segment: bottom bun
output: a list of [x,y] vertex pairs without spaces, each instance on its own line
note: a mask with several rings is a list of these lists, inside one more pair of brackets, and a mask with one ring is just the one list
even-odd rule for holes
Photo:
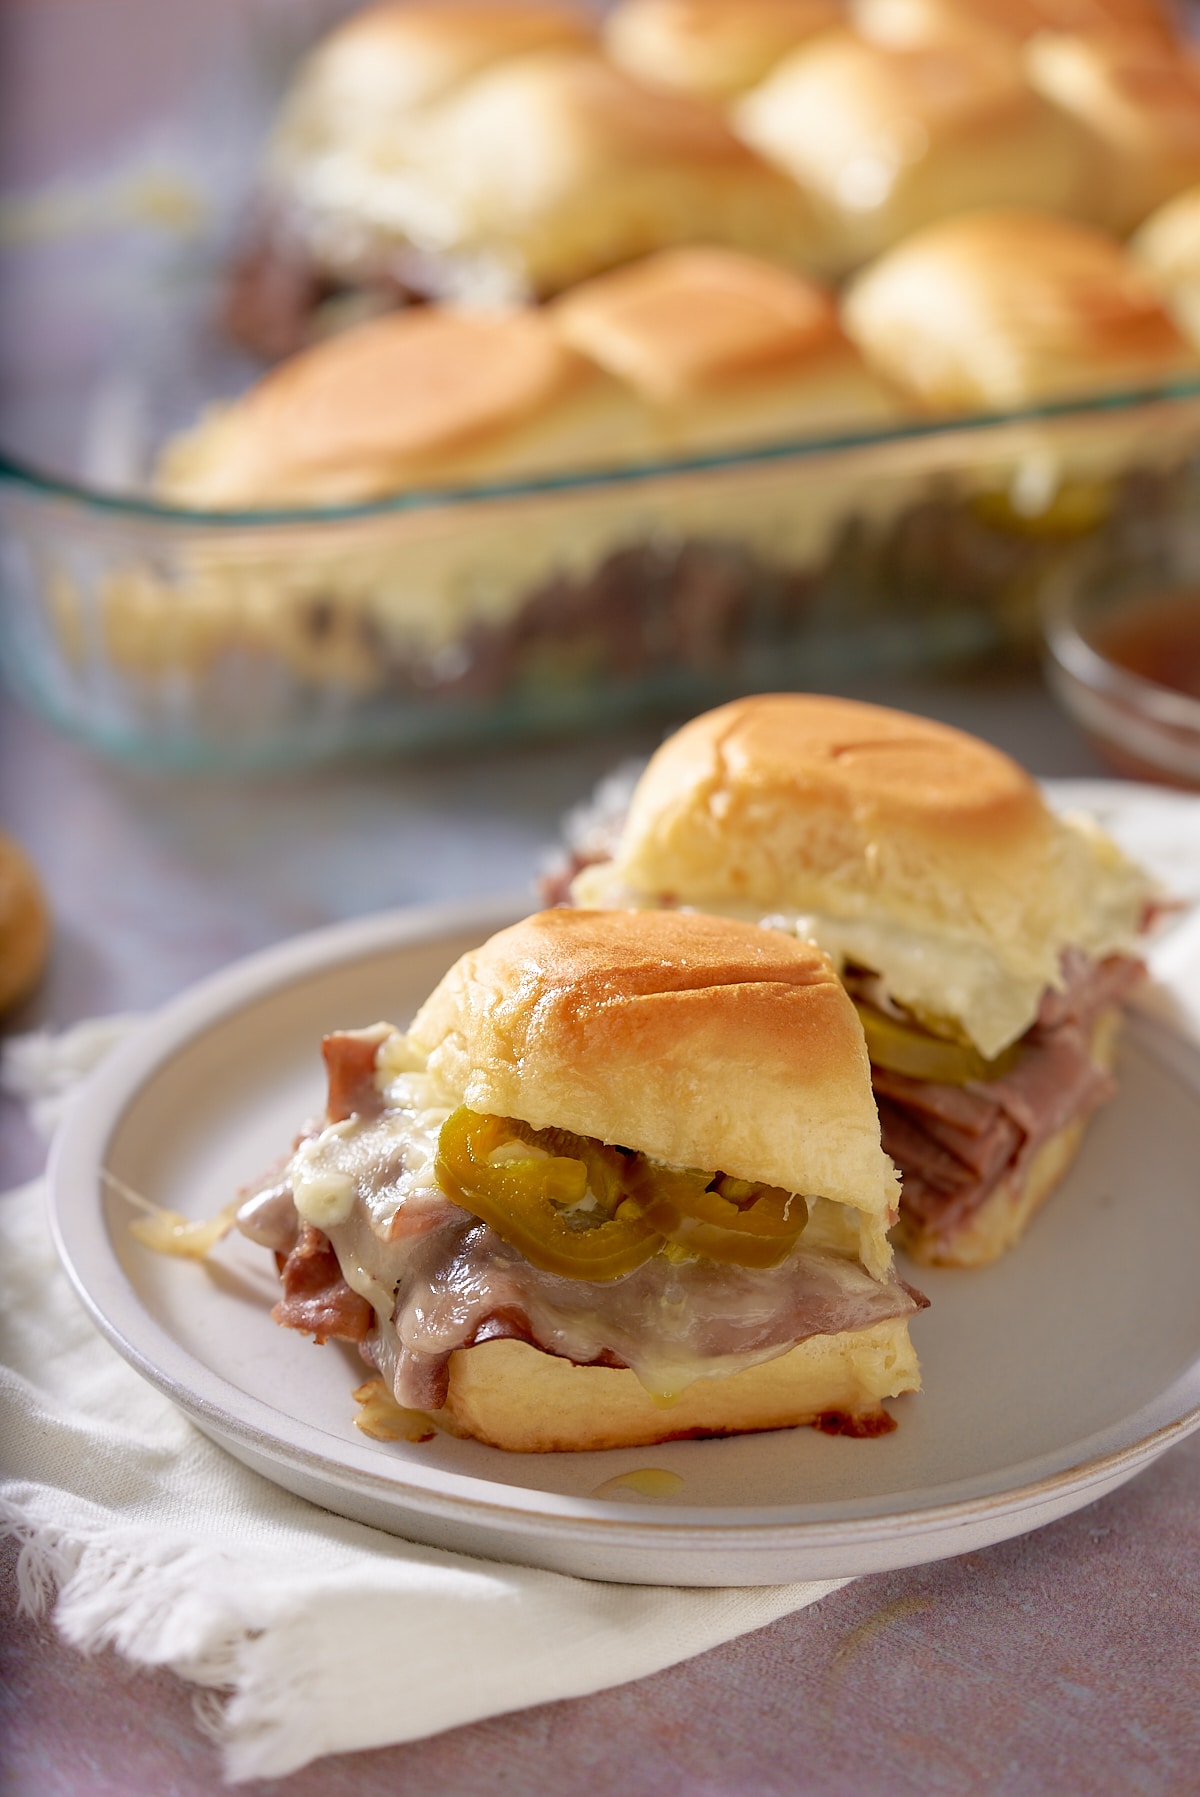
[[[893,1242],[916,1260],[927,1266],[979,1267],[995,1261],[1017,1244],[1036,1214],[1064,1178],[1079,1151],[1090,1117],[1075,1118],[1043,1143],[1024,1169],[1001,1182],[966,1224],[945,1235],[914,1227],[902,1208],[900,1220],[893,1233]],[[1108,1073],[1113,1069],[1122,1015],[1117,1007],[1101,1012],[1093,1031],[1089,1051],[1092,1062]]]
[[835,1432],[868,1435],[882,1433],[892,1426],[880,1400],[920,1388],[920,1374],[906,1319],[890,1319],[859,1331],[812,1337],[777,1358],[723,1378],[698,1378],[669,1406],[656,1403],[630,1370],[578,1366],[513,1339],[495,1340],[455,1352],[450,1360],[448,1396],[437,1422],[494,1446],[517,1452],[580,1451],[649,1445],[677,1439],[735,1434],[814,1424]]

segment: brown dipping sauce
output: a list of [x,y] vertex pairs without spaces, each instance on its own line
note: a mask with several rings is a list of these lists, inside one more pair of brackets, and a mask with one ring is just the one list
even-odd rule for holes
[[1093,647],[1110,661],[1140,677],[1174,691],[1200,699],[1200,590],[1165,594],[1138,607],[1133,615],[1117,618],[1089,633]]

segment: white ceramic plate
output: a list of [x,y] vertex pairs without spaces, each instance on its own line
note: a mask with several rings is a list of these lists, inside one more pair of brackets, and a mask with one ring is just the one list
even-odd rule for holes
[[[183,995],[115,1053],[80,1096],[60,1138],[50,1174],[54,1228],[70,1276],[101,1331],[130,1362],[239,1459],[326,1508],[418,1540],[604,1579],[683,1584],[747,1584],[857,1574],[936,1559],[1024,1532],[1104,1495],[1200,1424],[1200,1206],[1196,1201],[1200,1074],[1136,1024],[1123,1056],[1120,1097],[1097,1118],[1075,1170],[1023,1244],[996,1267],[973,1273],[910,1271],[934,1303],[914,1324],[926,1390],[893,1403],[898,1431],[872,1442],[832,1438],[807,1430],[599,1454],[518,1456],[440,1436],[425,1444],[376,1443],[355,1430],[350,1389],[366,1375],[352,1350],[316,1346],[268,1320],[276,1289],[271,1257],[235,1236],[206,1264],[168,1259],[142,1249],[128,1233],[129,1208],[101,1186],[101,1167],[162,1204],[195,1216],[211,1214],[281,1151],[324,1095],[317,1041],[326,1028],[407,1019],[454,957],[527,908],[526,904],[396,913],[320,932],[243,963]],[[683,1482],[671,1499],[595,1495],[618,1475],[650,1466],[676,1472]]]

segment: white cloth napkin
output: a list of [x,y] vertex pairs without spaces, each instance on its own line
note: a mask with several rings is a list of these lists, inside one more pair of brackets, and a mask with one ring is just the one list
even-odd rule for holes
[[[52,1250],[39,1183],[0,1197],[0,1530],[21,1537],[21,1600],[34,1611],[55,1601],[54,1620],[65,1638],[85,1650],[111,1645],[139,1665],[166,1665],[208,1690],[199,1718],[221,1744],[232,1781],[283,1774],[325,1754],[414,1739],[479,1718],[629,1682],[819,1600],[845,1581],[757,1589],[685,1590],[600,1584],[421,1547],[330,1515],[280,1490],[212,1445],[98,1338],[71,1292]],[[1155,952],[1159,969],[1176,987],[1171,1023],[1200,1023],[1200,799],[1101,784],[1062,783],[1051,791],[1055,803],[1087,805],[1191,907]],[[49,1126],[70,1087],[131,1020],[100,1020],[59,1037],[37,1036],[10,1046],[5,1080]]]
[[[20,1537],[19,1585],[22,1604],[36,1612],[54,1601],[54,1621],[67,1640],[85,1651],[111,1645],[136,1664],[169,1667],[210,1691],[198,1719],[223,1747],[227,1774],[232,1781],[285,1774],[322,1755],[413,1739],[480,1718],[637,1679],[814,1602],[845,1581],[801,1583],[762,1589],[688,1590],[603,1584],[422,1547],[333,1516],[279,1489],[214,1446],[99,1338],[72,1293],[52,1248],[41,1181],[0,1197],[0,1532]],[[50,1122],[70,1082],[121,1032],[106,1021],[53,1038],[42,1035],[12,1045],[5,1080]]]

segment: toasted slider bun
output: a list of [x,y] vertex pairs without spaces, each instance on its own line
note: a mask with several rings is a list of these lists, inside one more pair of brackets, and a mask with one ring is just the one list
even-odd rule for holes
[[823,30],[842,22],[844,8],[839,0],[621,0],[607,16],[604,33],[606,46],[613,59],[643,80],[723,100],[756,84],[786,52]]
[[900,414],[899,400],[867,367],[841,330],[833,297],[809,278],[735,251],[700,245],[668,250],[579,286],[555,304],[552,315],[565,342],[615,378],[629,384],[654,411],[663,446],[700,450],[813,431],[824,426],[883,422]]
[[893,1170],[882,1150],[861,1026],[827,956],[812,944],[729,919],[696,915],[559,910],[535,914],[462,957],[422,1007],[407,1035],[439,1082],[476,1112],[517,1117],[537,1129],[558,1127],[630,1148],[667,1164],[721,1172],[841,1204],[859,1213],[865,1240],[863,1260],[877,1277],[891,1263],[886,1238],[899,1194]]
[[1130,254],[1150,281],[1188,341],[1200,352],[1200,186],[1193,187],[1166,204],[1142,226],[1130,243]]
[[497,271],[507,270],[514,292],[550,294],[601,270],[673,243],[708,239],[802,266],[820,263],[822,252],[812,211],[791,183],[735,137],[716,108],[689,96],[647,87],[597,56],[563,51],[514,58],[481,74],[432,112],[412,149],[413,231],[431,254],[489,260]]
[[1097,390],[1148,387],[1193,369],[1196,357],[1169,318],[1149,279],[1116,242],[1092,227],[1034,212],[989,212],[950,219],[914,235],[856,278],[845,298],[843,321],[869,363],[930,411],[1005,409]]
[[294,80],[276,133],[275,156],[285,158],[385,131],[438,100],[488,64],[540,48],[585,46],[595,39],[594,24],[586,9],[563,0],[387,0],[360,10],[321,39]]
[[990,35],[967,31],[896,48],[839,31],[827,33],[783,59],[763,83],[742,98],[731,115],[745,140],[792,175],[823,216],[832,262],[843,271],[857,266],[920,228],[948,215],[986,206],[1037,205],[1049,210],[1075,210],[1089,183],[1085,138],[1076,124],[1029,89],[1016,53]]
[[51,932],[49,913],[40,882],[31,862],[12,838],[0,832],[0,1012],[8,1010],[28,995],[42,974],[48,956]]
[[1100,220],[1116,232],[1127,232],[1172,196],[1200,181],[1200,60],[1192,51],[1140,34],[1107,33],[1084,36],[1044,33],[1032,40],[1026,54],[1030,78],[1038,90],[1077,120],[1094,142],[1099,174]]
[[1025,42],[1041,31],[1084,33],[1112,30],[1135,32],[1162,42],[1172,42],[1176,35],[1175,11],[1160,0],[852,0],[850,12],[857,29],[881,41],[899,44],[939,37],[970,22],[1016,42]]
[[989,745],[941,724],[874,706],[824,696],[781,694],[736,701],[685,724],[654,755],[634,794],[615,859],[581,873],[573,889],[578,903],[689,904],[755,919],[794,920],[833,954],[880,972],[897,1000],[959,1021],[984,1056],[995,1056],[1033,1023],[1044,988],[1060,984],[1060,952],[1070,944],[1100,955],[1127,945],[1138,928],[1147,881],[1099,832],[1056,819],[1035,784],[1017,764]]
[[451,1355],[448,1398],[437,1418],[469,1436],[511,1451],[583,1451],[647,1445],[696,1436],[728,1435],[806,1425],[829,1419],[836,1430],[870,1434],[889,1426],[880,1400],[920,1389],[920,1374],[906,1319],[895,1319],[855,1332],[811,1337],[777,1358],[726,1377],[697,1379],[666,1409],[655,1402],[630,1370],[577,1366],[514,1340],[488,1342]]
[[536,312],[473,313],[424,308],[383,317],[306,350],[271,372],[241,400],[215,412],[168,447],[159,470],[158,491],[174,503],[212,509],[336,503],[370,499],[418,484],[445,484],[552,468],[563,463],[646,451],[634,402],[575,354]]

